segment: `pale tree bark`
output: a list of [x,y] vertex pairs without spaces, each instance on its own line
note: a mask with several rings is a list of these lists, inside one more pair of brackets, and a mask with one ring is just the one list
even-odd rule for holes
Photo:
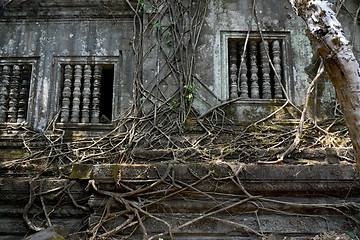
[[306,23],[311,33],[313,38],[317,44],[317,48],[324,62],[325,68],[334,86],[337,96],[350,136],[354,149],[358,170],[360,170],[360,67],[354,55],[351,43],[346,38],[342,27],[336,16],[335,12],[331,9],[329,3],[324,0],[289,0],[296,14],[302,18]]

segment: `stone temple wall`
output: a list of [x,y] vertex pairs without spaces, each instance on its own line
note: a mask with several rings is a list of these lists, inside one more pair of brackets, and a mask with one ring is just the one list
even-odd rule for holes
[[[171,238],[165,234],[170,224],[176,239],[260,239],[273,232],[288,238],[305,239],[323,232],[350,232],[358,235],[359,195],[358,173],[353,164],[330,160],[328,155],[313,153],[316,164],[310,161],[296,164],[272,165],[245,164],[238,160],[230,162],[193,163],[190,155],[186,158],[190,163],[179,161],[173,164],[163,154],[151,159],[144,150],[140,161],[130,164],[101,165],[95,164],[67,165],[52,172],[52,163],[44,165],[45,157],[31,165],[25,138],[32,134],[29,141],[36,149],[46,148],[48,142],[35,138],[50,128],[61,133],[66,141],[83,138],[91,142],[94,137],[104,136],[115,128],[118,119],[125,115],[133,102],[134,79],[141,78],[144,96],[150,109],[157,104],[155,97],[162,96],[172,98],[178,88],[185,87],[159,52],[161,43],[166,54],[171,53],[171,42],[157,43],[152,31],[145,36],[143,53],[146,58],[139,67],[139,57],[134,53],[140,26],[158,26],[151,20],[152,12],[146,10],[135,12],[130,8],[146,2],[105,0],[2,0],[0,4],[0,240],[20,239],[35,232],[29,229],[29,222],[36,227],[53,224],[65,226],[71,234],[66,239],[86,239],[96,232],[103,236],[132,219],[134,224],[116,234],[119,238],[131,235],[130,239],[143,239],[142,221],[149,237],[158,240]],[[191,104],[200,116],[219,104],[239,98],[223,108],[227,118],[240,122],[260,119],[285,104],[285,93],[280,91],[281,85],[295,106],[302,107],[307,85],[315,75],[319,61],[303,21],[295,15],[286,0],[257,0],[255,16],[251,0],[230,0],[224,1],[212,0],[205,11],[197,46],[193,52],[196,56],[191,74],[196,88],[196,96]],[[325,75],[317,87],[318,102],[311,107],[308,115],[313,115],[315,107],[318,118],[325,119],[333,117],[335,110],[335,95],[329,80]],[[346,34],[353,42],[355,53],[359,58],[360,41],[356,34],[360,32],[359,25],[352,22],[358,7],[356,0],[348,1],[346,10],[338,12]],[[298,117],[293,107],[286,107],[274,118],[285,119]],[[6,167],[3,163],[15,159],[26,160],[15,168]],[[188,139],[199,137],[203,132],[190,130]],[[171,25],[171,19],[165,17],[159,26]],[[204,1],[192,1],[200,10]],[[155,86],[163,90],[158,95],[152,92]],[[100,229],[95,228],[102,219],[107,220]],[[43,173],[41,178],[32,179],[38,172]],[[175,98],[163,104],[174,103]],[[51,142],[53,136],[45,135]]]
[[[133,92],[134,70],[140,77],[145,91],[143,99],[147,99],[151,106],[156,102],[153,98],[161,94],[171,98],[181,84],[175,77],[163,56],[159,55],[154,32],[146,33],[143,44],[143,55],[146,56],[139,68],[133,49],[139,33],[139,25],[134,24],[134,13],[126,1],[3,1],[0,19],[0,68],[7,90],[0,93],[5,102],[0,106],[4,116],[0,116],[0,121],[4,123],[24,122],[33,129],[42,130],[55,118],[60,123],[75,123],[65,127],[80,129],[79,123],[93,123],[92,128],[112,128],[110,123],[126,114],[128,108],[133,101]],[[210,2],[204,16],[202,28],[194,54],[196,56],[192,73],[197,90],[193,105],[201,115],[216,105],[241,96],[225,110],[231,119],[240,121],[258,119],[269,114],[283,104],[287,95],[296,106],[302,106],[307,85],[315,75],[319,61],[317,53],[313,51],[311,39],[302,20],[294,14],[287,1],[257,1],[254,15],[251,1],[238,1],[228,0],[224,6],[220,5],[218,0]],[[324,77],[319,83],[317,90],[318,101],[316,108],[318,118],[332,117],[334,113],[335,95],[328,77]],[[358,57],[360,43],[356,33],[360,31],[358,24],[352,24],[356,8],[356,1],[349,1],[345,7],[354,11],[339,10],[339,18],[344,24],[345,33],[353,42],[355,53]],[[135,23],[141,21],[142,26],[157,26],[151,19],[151,8],[141,12],[141,18],[135,18]],[[159,43],[165,53],[171,54],[171,38],[164,43]],[[287,109],[283,114],[279,113],[278,118],[294,117],[293,110]],[[168,27],[171,21],[165,17],[158,25]],[[96,74],[98,83],[89,82]],[[156,93],[153,86],[158,86],[162,93]],[[130,1],[134,7],[138,6],[136,1]],[[66,113],[76,117],[67,119]],[[19,103],[18,95],[25,99]],[[21,117],[14,117],[19,110]],[[313,114],[314,110],[309,110],[309,115]],[[89,116],[82,119],[81,114]],[[95,123],[104,123],[100,127]],[[205,4],[198,1],[199,6]],[[242,56],[244,61],[240,67]],[[286,96],[282,91],[282,83]],[[274,69],[270,64],[271,59]]]
[[[1,11],[0,24],[1,37],[0,42],[0,57],[1,65],[10,67],[10,78],[13,74],[14,68],[18,67],[22,68],[24,64],[31,65],[31,80],[29,88],[28,107],[26,122],[31,128],[43,130],[60,110],[64,84],[63,74],[67,65],[72,67],[71,74],[75,76],[75,65],[82,69],[77,70],[83,76],[85,65],[90,67],[93,75],[95,65],[102,66],[103,78],[107,78],[113,83],[106,89],[111,98],[108,102],[113,108],[110,113],[104,114],[110,120],[119,117],[127,108],[131,99],[134,64],[134,56],[130,42],[133,37],[133,14],[125,1],[93,1],[25,1],[21,3],[17,1],[12,1]],[[2,66],[3,76],[7,74]],[[1,122],[11,122],[8,118]],[[8,93],[4,98],[11,98]]]

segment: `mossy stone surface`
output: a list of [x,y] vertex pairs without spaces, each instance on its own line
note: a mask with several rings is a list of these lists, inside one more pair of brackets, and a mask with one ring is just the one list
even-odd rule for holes
[[71,179],[90,179],[91,177],[92,171],[92,167],[94,166],[90,165],[83,164],[79,164],[77,165],[73,165],[72,171],[70,176],[68,177]]

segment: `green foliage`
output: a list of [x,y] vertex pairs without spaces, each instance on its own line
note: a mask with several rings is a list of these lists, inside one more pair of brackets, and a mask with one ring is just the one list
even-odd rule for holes
[[28,171],[28,177],[31,178],[35,173],[31,171]]
[[175,110],[177,109],[178,105],[178,104],[177,100],[173,100],[173,102],[171,106],[170,105],[170,110],[176,111]]
[[139,0],[137,4],[138,6],[138,10],[139,12],[143,10],[143,9],[147,6],[145,5],[149,3],[141,0],[140,1]]
[[188,102],[191,102],[196,94],[199,93],[198,87],[194,84],[196,83],[193,83],[189,85],[184,85],[184,89],[186,90],[185,96],[185,100]]
[[348,232],[348,235],[353,239],[357,239],[356,235],[352,232]]
[[229,4],[224,0],[215,0],[214,3],[217,8],[225,9],[225,7]]
[[[173,40],[172,39],[173,34],[170,32],[169,27],[170,26],[166,26],[162,25],[158,22],[157,22],[152,26],[156,29],[159,29],[163,37],[164,35],[165,37],[165,41],[167,45],[171,45]],[[174,23],[175,22],[171,21],[170,24],[173,25]],[[156,45],[160,44],[159,43],[156,39]]]
[[138,11],[140,12],[145,11],[147,13],[153,13],[158,11],[159,9],[159,5],[158,5],[154,3],[150,3],[149,1],[139,0],[137,4],[138,6]]
[[158,28],[161,27],[160,23],[156,22],[154,25],[154,28]]

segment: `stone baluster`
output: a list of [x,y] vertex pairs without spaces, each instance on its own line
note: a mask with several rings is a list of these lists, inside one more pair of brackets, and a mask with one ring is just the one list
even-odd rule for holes
[[[1,95],[2,85],[2,78],[3,66],[0,65],[0,101],[2,97],[1,98],[2,93]],[[0,106],[0,112],[1,110],[1,104]],[[0,114],[1,116],[1,111]],[[0,122],[1,124],[1,120]]]
[[[4,112],[3,107],[2,105],[4,105],[1,103],[3,96],[2,97],[3,93],[2,95],[3,87],[3,83],[2,79],[3,71],[3,66],[0,66],[0,118],[2,118],[2,113]],[[0,120],[0,123],[5,121],[4,119],[4,121]]]
[[64,78],[62,95],[62,99],[61,118],[61,123],[67,123],[69,122],[70,112],[71,92],[72,84],[72,80],[73,70],[71,65],[66,65],[64,69]]
[[9,93],[9,81],[11,74],[11,67],[9,66],[4,66],[2,70],[2,73],[0,85],[0,122],[6,122],[7,118],[8,99]]
[[81,84],[82,76],[82,66],[80,65],[75,65],[74,76],[74,85],[72,102],[71,119],[70,121],[73,123],[79,123],[80,119],[80,110],[81,92],[81,88],[82,82]]
[[251,79],[250,77],[251,83],[251,93],[250,95],[252,99],[257,99],[260,97],[259,94],[258,74],[257,57],[257,46],[255,41],[251,41],[250,44],[250,58],[251,70],[250,68],[251,74]]
[[261,62],[262,78],[262,98],[265,99],[270,99],[272,98],[271,93],[270,73],[270,66],[268,56],[268,52],[269,46],[267,40],[263,40],[260,45],[261,58],[262,64]]
[[23,68],[21,75],[21,85],[19,101],[19,107],[17,117],[17,123],[21,123],[25,121],[26,119],[28,102],[29,92],[30,83],[31,75],[31,66],[29,65],[24,65]]
[[14,65],[12,75],[10,81],[10,85],[9,104],[8,113],[7,117],[7,121],[11,123],[15,123],[17,122],[18,102],[20,86],[20,66],[18,65]]
[[[248,82],[247,71],[248,71],[246,62],[247,55],[245,50],[245,55],[243,56],[241,56],[240,62],[240,97],[245,99],[249,98],[248,87]],[[244,46],[243,46],[239,48],[241,49],[241,50],[240,54],[242,55],[244,52]]]
[[237,70],[238,72],[237,63],[237,43],[233,41],[232,41],[230,42],[229,43],[229,53],[230,71],[230,98],[236,98],[238,97],[237,74]]
[[231,64],[230,71],[231,86],[230,97],[232,98],[236,98],[238,97],[237,88],[237,73],[238,69],[236,65],[237,64]]
[[92,73],[91,66],[89,65],[85,65],[84,70],[84,79],[82,95],[83,99],[82,101],[81,120],[82,123],[89,123],[90,119],[90,105],[91,85],[91,81]]
[[278,80],[276,76],[275,75],[274,84],[274,91],[275,99],[280,99],[283,97],[282,92],[281,84],[282,82],[282,74],[281,70],[282,70],[281,66],[280,49],[280,41],[278,40],[274,40],[272,46],[273,64],[278,77],[280,78]]
[[91,119],[91,123],[99,123],[100,111],[100,94],[102,71],[102,67],[99,65],[95,65],[94,70],[93,82],[92,99],[92,104]]

